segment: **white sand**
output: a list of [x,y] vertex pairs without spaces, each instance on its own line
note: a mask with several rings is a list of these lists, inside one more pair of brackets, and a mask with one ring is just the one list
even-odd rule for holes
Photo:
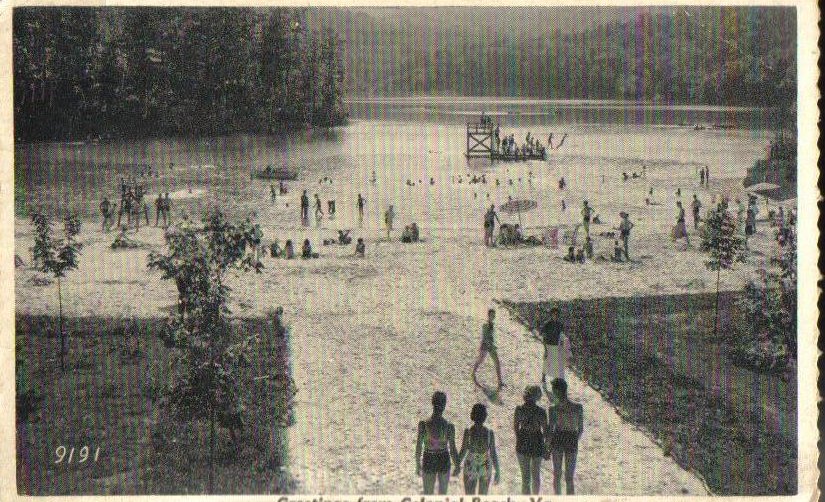
[[[617,179],[623,164],[574,170],[575,156],[563,163],[502,165],[496,168],[501,177],[526,175],[528,170],[545,173],[516,195],[537,198],[540,208],[524,216],[528,234],[547,224],[577,222],[582,198],[587,196],[607,225],[591,227],[594,234],[618,224],[618,211],[628,209],[635,224],[630,252],[642,262],[637,264],[589,263],[580,267],[559,260],[562,251],[543,248],[487,249],[482,245],[480,223],[486,201],[472,198],[481,185],[450,186],[448,175],[440,176],[436,186],[407,187],[400,181],[409,177],[428,179],[428,173],[394,173],[395,184],[384,178],[373,188],[363,175],[337,181],[339,221],[324,223],[326,230],[296,228],[299,189],[271,204],[263,187],[258,203],[244,199],[245,208],[256,209],[267,241],[310,238],[323,257],[308,261],[263,260],[267,268],[262,275],[245,274],[232,281],[234,313],[253,316],[281,304],[292,330],[292,366],[299,390],[295,413],[297,424],[290,429],[290,469],[303,493],[378,493],[419,492],[421,480],[415,479],[413,457],[416,422],[429,414],[431,393],[438,388],[448,393],[447,417],[461,430],[468,425],[471,405],[487,400],[472,384],[470,373],[487,307],[496,299],[534,300],[712,291],[716,275],[704,268],[705,257],[694,248],[684,252],[667,237],[675,218],[675,187],[681,185],[690,223],[689,199],[696,184],[693,165],[648,165],[648,180],[623,184]],[[669,495],[706,493],[702,482],[663,454],[645,435],[620,419],[609,404],[572,374],[569,393],[585,405],[586,425],[576,474],[578,494]],[[108,247],[115,234],[101,235],[97,222],[88,222],[81,237],[85,245],[78,270],[67,276],[64,304],[68,315],[163,316],[176,297],[172,284],[145,270],[148,249],[111,251]],[[498,342],[506,383],[502,405],[490,405],[488,423],[497,433],[503,480],[493,493],[519,493],[520,478],[514,450],[512,415],[525,385],[539,383],[541,346],[525,337],[524,330],[500,309]],[[351,258],[352,247],[318,247],[321,238],[334,238],[334,228],[352,227],[354,198],[358,190],[368,195],[367,230],[352,232],[367,239],[367,259]],[[51,287],[34,287],[27,282],[35,272],[19,268],[16,274],[17,312],[54,312],[57,292]],[[425,242],[413,245],[382,241],[379,223],[384,203],[393,199],[399,212],[394,238],[408,221],[419,220]],[[739,289],[775,248],[763,224],[762,233],[750,242],[755,251],[747,263],[722,274],[722,289]],[[716,192],[735,190],[754,154],[740,158],[719,148],[733,166],[724,181],[712,172]],[[16,222],[16,250],[28,263],[32,232],[27,221]],[[136,238],[162,251],[162,231],[147,227]],[[567,177],[567,214],[558,211],[557,176]],[[652,184],[662,205],[646,207],[643,201]],[[480,377],[492,386],[496,380],[488,360]],[[596,252],[609,253],[613,242],[596,238]],[[550,493],[550,466],[545,464],[543,493]],[[498,203],[505,201],[508,190],[503,187],[490,196]],[[710,204],[710,192],[698,190],[706,209]],[[452,480],[451,493],[461,491],[457,480]],[[599,178],[604,172],[611,173],[604,185]],[[570,138],[571,154],[575,153],[576,138]]]

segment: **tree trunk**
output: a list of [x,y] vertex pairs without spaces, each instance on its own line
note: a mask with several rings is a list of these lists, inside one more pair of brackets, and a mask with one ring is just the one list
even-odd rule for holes
[[57,278],[58,291],[59,303],[59,314],[58,319],[59,327],[60,349],[60,365],[61,371],[65,371],[64,356],[66,350],[65,345],[65,341],[62,318],[62,294],[61,281],[59,275]]
[[716,294],[715,305],[714,328],[714,334],[718,339],[719,333],[719,295],[720,281],[721,265],[717,270]]

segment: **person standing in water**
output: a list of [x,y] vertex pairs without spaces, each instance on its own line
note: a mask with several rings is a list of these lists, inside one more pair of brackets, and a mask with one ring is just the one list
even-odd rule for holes
[[390,205],[385,213],[384,217],[387,234],[387,239],[390,239],[391,233],[393,229],[393,224],[395,216],[394,207],[393,205]]
[[358,217],[358,224],[360,228],[363,224],[363,218],[364,214],[365,200],[361,193],[359,193],[357,201]]
[[540,493],[541,477],[541,464],[544,453],[544,441],[547,424],[547,415],[544,409],[535,404],[541,397],[541,389],[537,386],[528,386],[523,393],[524,404],[517,406],[514,413],[514,427],[516,439],[516,450],[522,478],[522,495],[536,494]]
[[495,309],[488,309],[488,320],[482,327],[482,338],[478,356],[472,371],[472,377],[474,382],[477,386],[481,387],[477,379],[477,373],[478,369],[485,359],[488,354],[494,363],[498,382],[497,391],[504,387],[500,362],[497,352],[494,336],[494,324],[496,313]]
[[551,383],[556,403],[548,409],[548,424],[547,431],[553,464],[553,485],[555,494],[561,495],[562,462],[564,462],[564,474],[566,485],[566,495],[575,495],[574,478],[579,440],[583,432],[583,408],[581,404],[570,401],[567,394],[567,384],[564,379],[558,378]]
[[470,417],[474,424],[469,428],[464,430],[461,448],[458,455],[455,469],[453,475],[458,476],[463,460],[465,494],[472,494],[487,495],[494,470],[494,483],[498,484],[500,480],[500,471],[494,434],[492,430],[485,427],[484,423],[487,417],[487,408],[482,404],[478,403],[473,406]]
[[619,226],[620,236],[623,242],[624,251],[625,259],[630,261],[629,252],[629,239],[630,233],[635,224],[629,221],[629,214],[625,212],[620,212],[621,222]]
[[447,493],[450,475],[451,459],[459,466],[458,454],[455,442],[455,430],[454,425],[443,418],[443,414],[446,407],[447,397],[445,393],[438,391],[433,394],[431,402],[433,410],[430,418],[419,422],[417,435],[415,457],[416,475],[422,477],[424,494],[429,495],[434,494],[435,482],[438,481],[438,492],[441,496]]
[[495,206],[491,205],[489,209],[486,213],[484,219],[484,242],[486,246],[491,247],[495,246],[494,235],[494,231],[496,220],[500,225],[500,221],[496,212],[495,211]]

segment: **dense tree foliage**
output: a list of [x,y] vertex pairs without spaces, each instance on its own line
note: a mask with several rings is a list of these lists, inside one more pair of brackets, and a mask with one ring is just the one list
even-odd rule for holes
[[[773,105],[795,100],[796,70],[796,11],[792,8],[746,7],[646,7],[599,10],[588,20],[580,19],[581,8],[520,9],[485,7],[464,15],[469,9],[396,9],[389,12],[365,10],[312,12],[319,24],[332,25],[345,34],[352,50],[347,51],[345,84],[350,95],[460,95],[546,98],[617,99],[656,101],[664,103]],[[473,20],[460,23],[455,18]]]
[[303,9],[157,8],[15,8],[13,28],[15,129],[17,137],[25,140],[79,138],[91,136],[138,136],[154,134],[222,134],[240,131],[267,133],[294,126],[329,126],[340,122],[344,116],[341,104],[343,71],[340,43],[331,31],[307,26]]

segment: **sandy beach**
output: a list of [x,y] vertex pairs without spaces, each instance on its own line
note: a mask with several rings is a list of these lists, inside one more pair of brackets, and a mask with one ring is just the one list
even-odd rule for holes
[[[696,161],[682,155],[681,160],[644,158],[631,133],[615,145],[599,143],[595,153],[585,137],[571,137],[568,150],[544,163],[501,164],[483,168],[489,184],[459,185],[450,179],[469,169],[448,147],[438,150],[417,170],[411,165],[380,173],[376,184],[369,183],[370,162],[358,167],[358,174],[334,174],[334,183],[322,193],[338,201],[339,213],[334,221],[323,220],[321,228],[298,226],[298,198],[303,184],[312,198],[324,170],[311,166],[302,183],[290,183],[291,193],[270,202],[267,183],[253,182],[237,195],[236,212],[255,211],[266,241],[310,238],[320,259],[284,261],[265,257],[263,274],[245,274],[232,278],[232,309],[237,316],[256,316],[282,304],[291,333],[292,371],[298,387],[294,426],[289,431],[289,468],[301,493],[417,493],[421,489],[413,461],[416,422],[429,415],[431,392],[442,389],[448,396],[446,416],[460,431],[470,425],[469,412],[475,402],[489,403],[488,425],[497,433],[503,480],[491,493],[519,493],[520,481],[511,416],[525,385],[539,383],[541,346],[500,308],[497,339],[506,385],[499,404],[490,404],[469,378],[487,308],[502,300],[523,301],[713,291],[716,274],[707,270],[694,233],[688,250],[668,237],[675,220],[676,187],[687,210],[694,191],[707,209],[723,193],[740,196],[743,171],[760,153],[760,140],[745,137],[746,151],[725,148],[724,140]],[[568,371],[571,397],[585,404],[585,424],[576,476],[578,494],[674,495],[707,493],[699,477],[682,469],[640,431],[622,420],[600,395]],[[146,245],[136,250],[110,250],[115,233],[103,234],[96,220],[89,220],[80,237],[84,245],[79,268],[66,278],[64,308],[69,316],[101,314],[130,317],[163,317],[175,300],[174,286],[145,268],[149,251],[163,251],[162,229],[147,227],[131,237]],[[590,262],[581,266],[561,261],[562,247],[486,248],[482,241],[481,220],[486,205],[507,201],[507,196],[538,199],[539,209],[521,216],[528,236],[555,224],[572,228],[580,218],[581,200],[588,198],[605,224],[591,227],[597,254],[612,252],[612,239],[594,237],[600,232],[614,231],[620,210],[628,210],[635,225],[630,244],[635,263]],[[15,275],[17,313],[54,313],[56,289],[31,284],[37,273],[24,266]],[[752,241],[748,262],[722,274],[722,290],[738,289],[776,250],[765,223]],[[338,228],[355,228],[354,198],[359,191],[367,197],[365,228],[352,232],[367,241],[367,258],[354,258],[352,246],[320,246],[322,238],[334,238]],[[16,253],[28,263],[32,240],[30,223],[18,218],[15,229]],[[379,224],[384,208],[392,200],[399,215],[390,241]],[[400,228],[413,220],[421,227],[423,243],[400,244]],[[710,189],[699,188],[695,168],[707,161],[714,176]],[[620,172],[639,168],[646,164],[647,179],[622,182]],[[550,462],[544,464],[544,493],[552,492]],[[494,386],[492,366],[488,360],[479,377]],[[658,206],[643,204],[652,186]],[[353,133],[368,133],[373,124],[358,124]],[[514,182],[495,189],[492,182],[496,177]],[[562,175],[569,184],[563,193],[555,185]],[[458,479],[452,479],[450,493],[462,492]],[[517,222],[517,215],[501,215],[502,221]],[[674,140],[662,133],[663,148]],[[436,184],[417,183],[434,175]],[[621,155],[605,155],[614,146]],[[405,179],[414,179],[415,187],[405,186]],[[447,166],[447,170],[435,171],[433,165]],[[568,210],[558,207],[564,197]]]

